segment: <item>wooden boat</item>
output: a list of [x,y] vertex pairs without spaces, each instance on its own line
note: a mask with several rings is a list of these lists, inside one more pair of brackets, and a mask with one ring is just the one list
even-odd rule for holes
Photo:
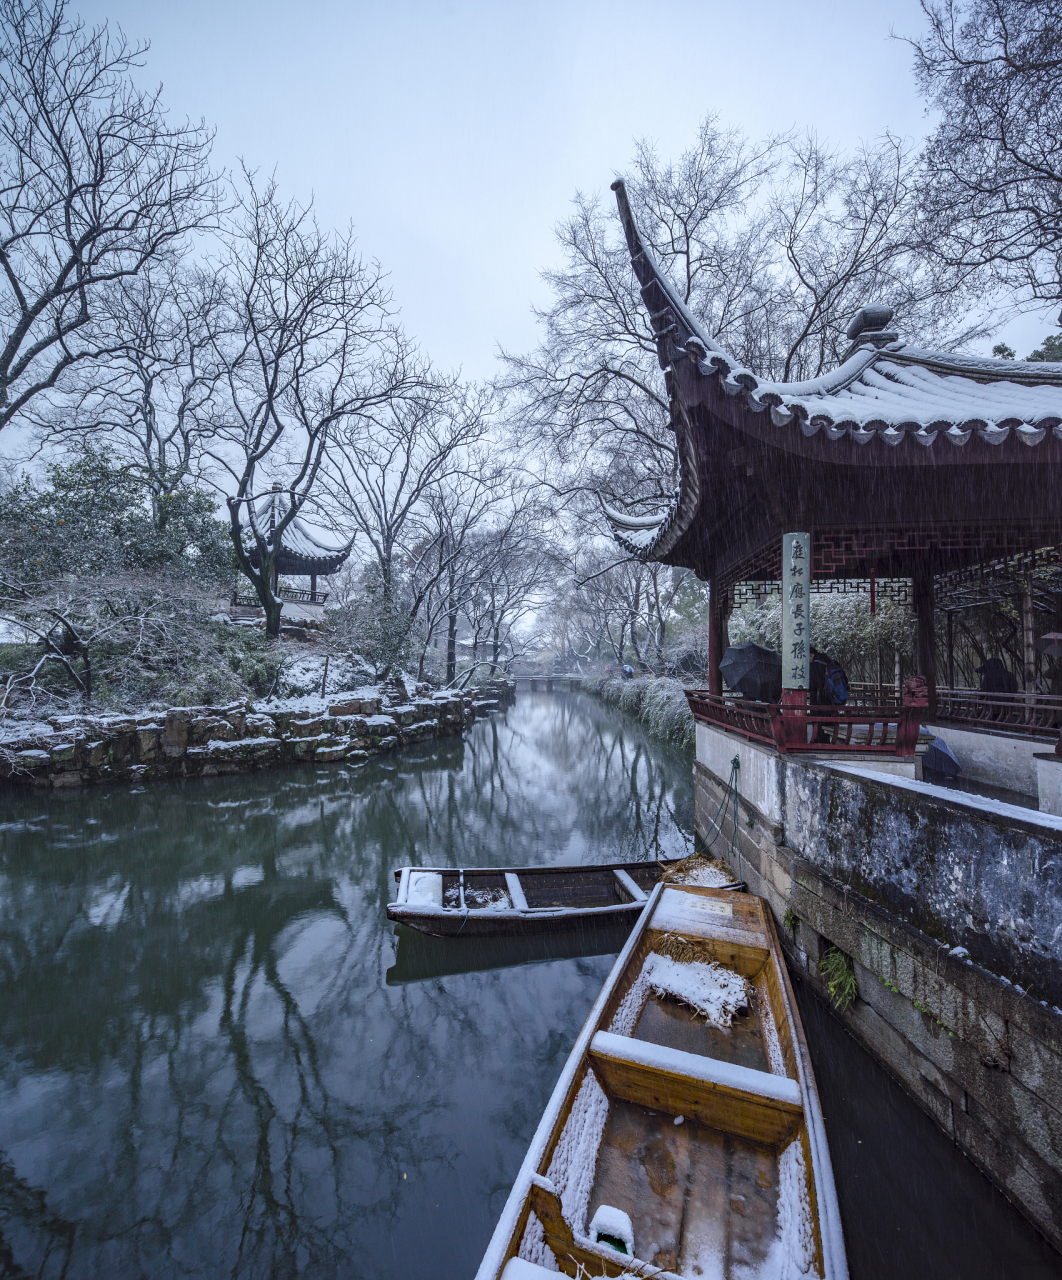
[[803,1277],[845,1280],[848,1265],[820,1105],[802,1028],[770,913],[762,900],[744,893],[658,885],[588,1017],[544,1113],[477,1274],[477,1280],[542,1280],[558,1270],[570,1276],[728,1277],[733,1280]]
[[402,867],[393,872],[399,887],[395,901],[387,905],[387,918],[428,934],[441,937],[525,936],[582,927],[589,923],[633,925],[653,888],[667,875],[679,874],[683,866],[701,859],[678,859],[636,863],[475,869],[424,868]]

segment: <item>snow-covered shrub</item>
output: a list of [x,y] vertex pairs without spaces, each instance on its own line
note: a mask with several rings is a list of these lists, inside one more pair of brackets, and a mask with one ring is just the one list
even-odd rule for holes
[[[320,694],[326,658],[323,653],[301,654],[284,662],[276,688],[279,697],[300,697]],[[359,655],[329,654],[325,691],[326,695],[360,687],[373,682],[373,672]]]
[[635,717],[654,735],[683,747],[692,749],[695,744],[695,723],[684,693],[684,686],[677,680],[665,677],[641,677],[630,680],[622,680],[612,676],[604,676],[583,681],[583,690]]

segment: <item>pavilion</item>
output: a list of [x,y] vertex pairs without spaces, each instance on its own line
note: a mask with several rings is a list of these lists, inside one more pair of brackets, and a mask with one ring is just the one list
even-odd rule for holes
[[[281,593],[285,599],[311,604],[323,605],[327,600],[327,592],[317,592],[317,578],[335,573],[347,559],[353,547],[354,539],[342,546],[336,546],[326,541],[296,515],[281,533],[281,545],[273,564],[272,588],[276,594],[279,575],[310,576],[310,591],[286,589]],[[269,545],[273,542],[276,527],[286,516],[290,508],[290,498],[280,483],[274,483],[270,492],[250,504],[250,523],[256,535]],[[248,555],[254,567],[258,567],[258,548],[252,543],[248,548]]]
[[799,531],[810,538],[811,578],[817,589],[872,589],[875,580],[907,579],[916,616],[918,674],[926,681],[931,716],[936,706],[937,673],[934,652],[934,587],[1000,564],[1019,574],[1058,565],[1062,531],[1062,364],[982,359],[911,347],[890,326],[893,314],[887,307],[866,307],[855,316],[848,332],[853,344],[839,367],[815,379],[788,383],[767,381],[739,364],[697,323],[639,234],[621,181],[613,184],[633,266],[655,332],[660,366],[665,372],[678,461],[678,485],[666,512],[634,515],[605,506],[617,542],[633,557],[689,568],[710,584],[709,692],[721,694],[720,664],[726,613],[736,591],[781,580],[783,535]]

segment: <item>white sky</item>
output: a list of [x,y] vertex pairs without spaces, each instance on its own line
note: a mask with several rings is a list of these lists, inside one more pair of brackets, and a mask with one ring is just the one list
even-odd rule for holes
[[[204,118],[217,129],[215,161],[275,170],[284,192],[305,201],[312,193],[323,225],[354,223],[362,253],[383,263],[407,327],[437,363],[482,378],[495,372],[497,346],[524,351],[537,340],[531,305],[548,301],[538,273],[558,258],[552,232],[576,190],[603,191],[630,159],[634,138],[651,137],[663,156],[679,156],[708,111],[754,137],[795,127],[847,147],[886,130],[919,137],[927,125],[914,85],[910,49],[889,33],[914,34],[923,28],[917,0],[871,5],[814,0],[744,4],[557,0],[527,4],[456,1],[282,5],[272,0],[183,0],[182,4],[94,0],[79,10],[90,23],[110,19],[131,37],[151,39],[144,83],[162,82],[172,114]],[[1009,327],[1005,335],[1022,357],[1056,326],[1028,317]]]

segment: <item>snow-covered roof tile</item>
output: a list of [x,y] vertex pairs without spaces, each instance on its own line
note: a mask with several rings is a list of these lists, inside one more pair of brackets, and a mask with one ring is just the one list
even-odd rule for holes
[[[296,515],[281,533],[281,550],[277,559],[278,572],[292,574],[328,574],[336,571],[347,557],[353,544],[353,540],[344,546],[337,546],[325,540],[311,529]],[[275,486],[273,491],[250,503],[250,522],[255,533],[265,541],[270,543],[272,530],[287,516],[290,505],[290,495]]]

